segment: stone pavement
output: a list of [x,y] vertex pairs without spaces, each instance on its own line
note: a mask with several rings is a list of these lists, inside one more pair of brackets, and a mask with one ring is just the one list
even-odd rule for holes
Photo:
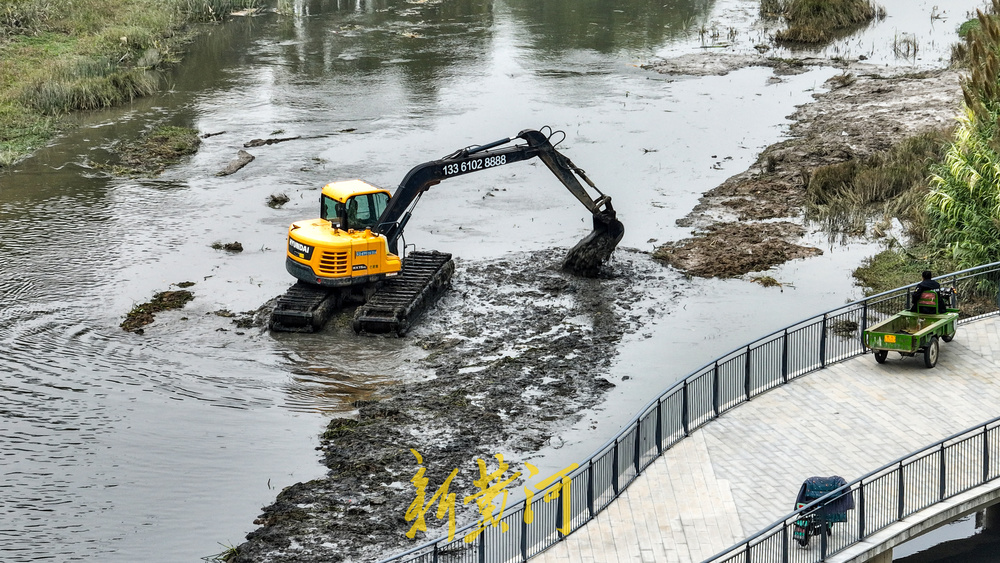
[[1000,415],[1000,323],[995,316],[959,326],[954,341],[942,344],[937,367],[925,369],[921,354],[908,359],[891,352],[886,364],[878,365],[871,354],[838,363],[770,391],[712,421],[664,453],[622,495],[592,521],[534,559],[539,562],[643,562],[698,563],[756,533],[790,512],[805,477],[839,475],[849,482],[911,452]]

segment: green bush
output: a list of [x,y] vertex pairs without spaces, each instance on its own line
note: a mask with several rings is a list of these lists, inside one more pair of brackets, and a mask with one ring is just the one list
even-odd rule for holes
[[[926,203],[932,237],[936,243],[946,248],[961,269],[1000,260],[1000,118],[1000,25],[995,18],[979,13],[980,29],[970,31],[969,55],[970,73],[962,82],[964,109],[952,143],[947,152],[944,163],[934,167]],[[994,0],[994,11],[1000,10],[1000,0]]]

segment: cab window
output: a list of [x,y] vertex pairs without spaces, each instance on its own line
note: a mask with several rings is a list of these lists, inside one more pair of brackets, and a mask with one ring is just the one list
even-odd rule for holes
[[335,199],[325,196],[321,196],[321,218],[330,221],[333,227],[340,228],[342,224],[345,213],[345,205]]
[[366,228],[376,228],[379,218],[386,207],[389,199],[388,195],[383,193],[375,193],[373,194],[365,194],[354,196],[348,199],[347,208],[347,225],[349,229],[362,230]]

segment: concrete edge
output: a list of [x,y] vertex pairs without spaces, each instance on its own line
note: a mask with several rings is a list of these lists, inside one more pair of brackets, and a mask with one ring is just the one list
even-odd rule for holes
[[958,518],[983,509],[1000,501],[1000,478],[994,480],[913,514],[887,527],[846,549],[827,558],[828,563],[866,563],[884,552],[913,538],[947,524]]

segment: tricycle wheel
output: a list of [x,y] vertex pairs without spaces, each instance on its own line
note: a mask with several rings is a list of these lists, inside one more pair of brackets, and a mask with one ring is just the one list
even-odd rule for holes
[[932,368],[935,366],[938,359],[939,351],[939,343],[938,338],[935,334],[931,339],[924,352],[924,363],[927,368]]
[[877,363],[882,364],[886,362],[888,351],[886,350],[874,350],[874,356]]
[[[947,343],[952,341],[955,335],[955,331],[954,333],[942,335],[942,340]],[[957,333],[957,329],[956,327],[956,331]]]

